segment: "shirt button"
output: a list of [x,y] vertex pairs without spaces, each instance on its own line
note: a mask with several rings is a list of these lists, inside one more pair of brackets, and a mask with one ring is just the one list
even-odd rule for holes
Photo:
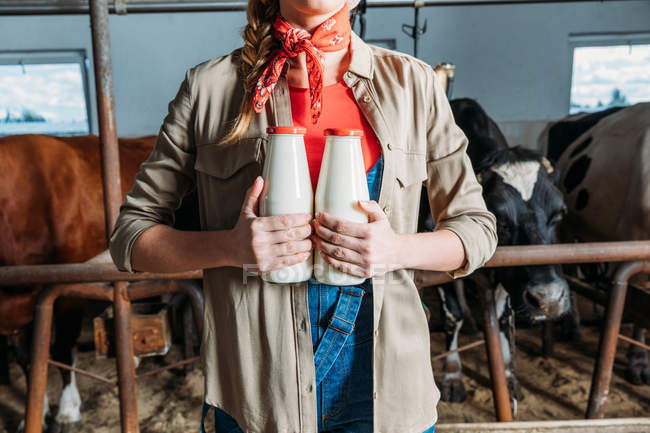
[[363,98],[363,102],[368,103],[371,101],[371,97],[369,95],[365,95]]
[[374,332],[374,336],[377,337],[378,335],[378,330],[375,330]]
[[377,397],[377,393],[375,392],[373,392],[373,399],[375,399],[376,401]]
[[392,150],[392,146],[389,142],[387,145],[387,149],[390,150]]
[[[387,205],[383,207],[383,210],[385,214],[388,214],[390,211],[390,207]],[[377,331],[376,331],[374,332],[379,332]]]
[[309,384],[306,389],[308,393],[311,393],[313,389],[313,388],[312,384]]
[[348,71],[345,75],[349,78],[353,78],[353,74],[352,73]]
[[306,329],[306,321],[304,320],[302,320],[300,324],[300,327],[301,331],[305,331]]

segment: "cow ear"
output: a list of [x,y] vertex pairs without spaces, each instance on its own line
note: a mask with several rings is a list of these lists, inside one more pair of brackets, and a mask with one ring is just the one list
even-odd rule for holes
[[482,186],[486,184],[490,179],[492,174],[492,171],[488,169],[484,169],[486,170],[481,170],[476,172],[476,177],[478,181]]
[[546,157],[542,155],[540,162],[546,171],[549,177],[552,181],[553,183],[557,185],[560,179],[559,172],[554,166],[552,162]]
[[553,173],[555,170],[553,166],[550,161],[549,159],[544,156],[542,156],[541,162],[544,167],[549,175]]

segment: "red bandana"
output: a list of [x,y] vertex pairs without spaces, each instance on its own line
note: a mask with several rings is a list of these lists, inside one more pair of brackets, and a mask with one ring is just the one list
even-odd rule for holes
[[254,108],[257,113],[261,112],[277,82],[287,59],[295,57],[303,50],[306,54],[306,62],[310,92],[311,117],[312,123],[316,123],[320,117],[322,105],[323,75],[322,51],[330,52],[341,50],[349,45],[351,34],[351,28],[349,18],[349,10],[346,2],[342,9],[316,28],[312,35],[305,30],[291,27],[289,23],[278,14],[274,23],[275,37],[282,43],[282,48],[274,51],[271,55],[269,61],[256,86],[253,101]]

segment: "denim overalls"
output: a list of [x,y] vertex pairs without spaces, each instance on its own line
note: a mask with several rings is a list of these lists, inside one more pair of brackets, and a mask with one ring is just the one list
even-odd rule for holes
[[[309,313],[316,373],[317,395],[318,431],[336,433],[373,433],[373,378],[372,374],[373,338],[373,307],[371,279],[367,279],[359,286],[347,286],[341,287],[322,284],[313,279],[308,282]],[[205,433],[204,420],[210,409],[215,409],[215,433],[243,433],[235,420],[222,410],[204,403],[202,416],[200,433]],[[381,156],[367,174],[368,189],[371,200],[378,200],[383,169],[383,160]],[[433,426],[424,433],[433,433]]]

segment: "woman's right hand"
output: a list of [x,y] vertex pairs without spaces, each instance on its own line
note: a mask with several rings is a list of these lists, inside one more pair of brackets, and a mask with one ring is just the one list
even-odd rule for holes
[[233,258],[236,266],[257,268],[258,272],[266,272],[303,262],[308,258],[313,248],[312,242],[309,238],[312,232],[311,221],[313,217],[309,213],[264,217],[258,217],[259,201],[263,188],[264,180],[258,176],[246,194],[239,218],[231,233]]

